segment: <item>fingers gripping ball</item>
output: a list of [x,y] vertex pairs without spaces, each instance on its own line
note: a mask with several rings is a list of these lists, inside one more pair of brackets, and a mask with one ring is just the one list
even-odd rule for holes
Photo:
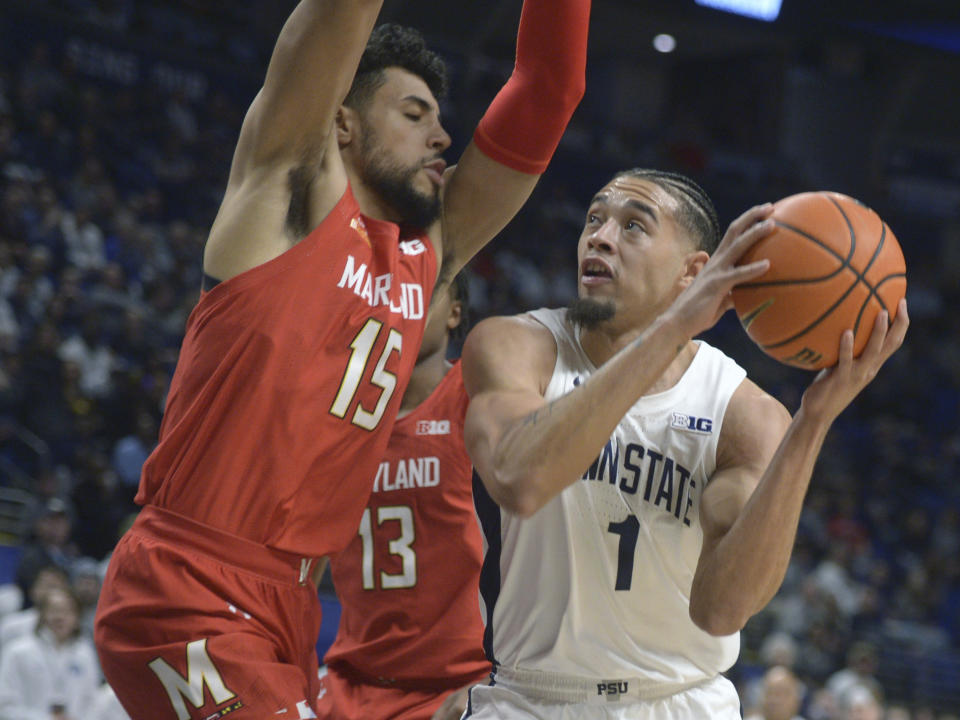
[[887,309],[891,322],[906,291],[905,260],[894,234],[875,212],[852,198],[835,192],[808,192],[787,197],[774,204],[775,230],[752,247],[740,260],[741,264],[769,258],[770,269],[755,280],[737,286],[732,293],[735,309],[749,336],[764,352],[787,365],[814,370],[831,366],[837,363],[840,337],[846,328],[854,331],[854,356],[858,356],[866,345],[879,311]]

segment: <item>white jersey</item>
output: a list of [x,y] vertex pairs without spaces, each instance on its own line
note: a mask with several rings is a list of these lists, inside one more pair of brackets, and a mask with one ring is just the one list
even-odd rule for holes
[[[703,538],[699,515],[699,499],[715,467],[718,436],[729,399],[747,373],[721,352],[701,341],[691,364],[677,384],[666,391],[641,398],[624,417],[594,463],[583,476],[527,519],[503,511],[489,498],[478,479],[474,484],[478,517],[484,532],[486,557],[481,579],[481,604],[486,623],[485,646],[490,660],[505,672],[526,671],[596,679],[635,678],[644,684],[684,687],[706,681],[731,666],[739,654],[739,633],[717,638],[697,628],[689,617],[689,597]],[[557,361],[545,396],[549,402],[566,394],[597,370],[579,344],[579,329],[566,320],[566,311],[542,309],[530,314],[552,332],[557,344]]]

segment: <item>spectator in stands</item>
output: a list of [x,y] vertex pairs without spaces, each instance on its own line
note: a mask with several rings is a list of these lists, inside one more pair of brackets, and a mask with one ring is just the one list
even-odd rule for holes
[[69,578],[63,569],[55,565],[50,565],[39,569],[25,597],[28,603],[27,607],[7,615],[0,619],[0,654],[14,639],[32,633],[36,628],[39,616],[39,608],[48,594],[56,590],[67,591],[69,587]]
[[882,704],[869,688],[862,685],[854,685],[848,689],[843,699],[838,703],[841,713],[838,720],[883,720],[884,712]]
[[[744,680],[740,689],[741,701],[746,715],[760,706],[764,695],[768,672],[777,666],[792,671],[796,662],[798,649],[796,641],[787,633],[775,631],[769,634],[764,640],[760,650],[760,658],[762,665],[751,672]],[[799,696],[802,697],[806,690],[802,683],[797,679]]]
[[76,597],[69,591],[58,589],[48,593],[41,602],[39,618],[36,631],[12,641],[3,651],[0,661],[0,720],[22,720],[26,718],[49,718],[53,720],[87,720],[89,711],[101,683],[101,676],[92,640],[82,634],[79,623],[79,607]]
[[100,319],[97,312],[91,309],[84,315],[81,328],[62,343],[58,351],[58,355],[62,361],[76,364],[80,371],[79,388],[83,395],[89,398],[100,398],[105,396],[111,391],[111,377],[116,364],[113,352],[106,342],[102,332]]
[[95,559],[88,557],[81,557],[73,563],[71,583],[72,590],[78,602],[80,618],[79,623],[82,631],[86,637],[92,638],[94,617],[102,581],[99,564]]
[[839,705],[843,706],[849,694],[860,688],[867,688],[879,701],[883,696],[882,689],[875,677],[879,659],[877,648],[871,643],[861,641],[852,644],[846,656],[846,664],[844,668],[832,674],[826,682],[826,687],[835,697]]
[[763,685],[759,707],[753,714],[747,715],[746,720],[804,720],[797,714],[801,705],[801,686],[799,681],[792,671],[783,666],[778,665],[769,669],[763,679]]
[[143,464],[156,444],[158,430],[156,421],[151,413],[145,409],[141,409],[137,414],[134,432],[125,436],[118,440],[113,450],[112,460],[113,468],[120,482],[128,488],[135,490],[139,484],[141,469]]
[[58,497],[52,497],[41,507],[34,523],[32,540],[25,544],[16,573],[16,581],[26,596],[30,597],[30,589],[41,568],[51,565],[60,567],[68,576],[76,553],[71,542],[72,521],[69,507],[65,501]]

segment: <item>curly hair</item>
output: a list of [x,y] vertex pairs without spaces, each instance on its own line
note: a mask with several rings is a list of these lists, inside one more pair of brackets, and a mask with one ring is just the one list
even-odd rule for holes
[[361,107],[369,101],[373,94],[385,81],[384,70],[390,67],[398,67],[422,78],[437,99],[444,97],[447,89],[447,68],[440,56],[427,48],[423,36],[415,29],[394,24],[383,24],[374,29],[362,56],[350,90],[344,102],[348,106],[356,108]]
[[618,172],[614,179],[624,176],[647,180],[657,184],[678,201],[679,208],[676,214],[676,220],[691,233],[698,248],[712,254],[720,242],[721,232],[718,216],[712,201],[704,190],[690,178],[678,173],[642,168],[635,168]]

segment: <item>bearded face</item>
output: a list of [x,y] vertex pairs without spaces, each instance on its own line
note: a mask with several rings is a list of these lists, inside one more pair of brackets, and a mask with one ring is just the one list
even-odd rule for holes
[[418,190],[415,181],[417,176],[423,169],[423,161],[405,165],[378,142],[372,129],[366,127],[361,140],[362,173],[364,182],[377,193],[381,200],[393,210],[400,222],[424,229],[433,225],[440,216],[441,206],[440,188],[432,184],[429,191]]

